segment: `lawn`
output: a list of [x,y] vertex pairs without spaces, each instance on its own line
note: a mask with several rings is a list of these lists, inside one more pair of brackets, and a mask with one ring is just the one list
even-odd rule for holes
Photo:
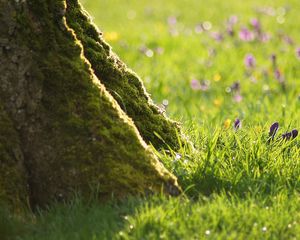
[[[187,197],[171,198],[156,196],[145,198],[130,198],[122,202],[114,201],[103,205],[92,199],[89,204],[83,203],[78,195],[72,203],[64,205],[58,204],[47,211],[42,211],[36,215],[29,214],[25,219],[13,218],[5,221],[5,212],[0,214],[0,233],[19,239],[73,239],[214,239],[297,239],[300,235],[300,137],[296,134],[300,127],[300,36],[299,32],[300,10],[299,0],[246,1],[232,0],[225,1],[215,0],[204,1],[200,0],[82,0],[83,5],[94,18],[94,22],[104,33],[104,38],[127,65],[140,75],[153,100],[165,110],[167,115],[181,122],[183,130],[194,144],[195,150],[182,147],[178,152],[156,152],[166,167],[176,175]],[[275,122],[279,122],[279,129],[270,133],[270,127]]]

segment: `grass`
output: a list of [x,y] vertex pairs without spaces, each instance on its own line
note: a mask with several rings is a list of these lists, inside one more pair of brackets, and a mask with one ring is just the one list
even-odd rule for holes
[[[169,1],[123,0],[86,0],[82,3],[94,17],[94,21],[104,32],[104,36],[119,56],[143,78],[147,89],[158,104],[168,105],[166,110],[168,115],[183,123],[183,129],[195,144],[196,152],[182,148],[179,152],[171,154],[157,153],[168,168],[175,174],[186,193],[187,198],[177,198],[169,199],[163,196],[156,196],[146,199],[131,198],[123,202],[113,202],[102,206],[94,200],[88,205],[82,203],[79,196],[71,203],[63,205],[59,204],[34,216],[30,215],[24,219],[12,218],[8,221],[4,220],[7,212],[0,212],[0,232],[18,239],[219,239],[296,239],[300,234],[300,160],[299,139],[283,141],[280,135],[295,128],[299,130],[300,102],[300,62],[296,55],[296,49],[300,44],[298,28],[300,6],[297,0],[247,1],[230,0],[226,1],[210,0]],[[250,29],[249,21],[253,18],[259,19],[263,31],[272,37],[268,42],[258,41],[244,42],[239,39],[238,32],[244,25]],[[226,34],[226,20],[233,15],[238,16],[238,23],[234,26],[235,36],[231,37]],[[276,120],[281,126],[275,140],[268,143],[268,133],[270,125]],[[244,58],[250,52],[256,59],[255,67],[249,68],[245,67]],[[203,21],[210,30],[200,33],[195,32]],[[236,131],[233,127],[233,123],[238,117],[242,122],[242,127]],[[270,15],[257,12],[263,7],[269,7]],[[271,54],[276,55],[277,62],[275,66],[270,59]],[[277,68],[283,77],[276,79],[274,72]],[[222,33],[225,39],[218,41],[214,40]],[[233,86],[239,81],[240,90]]]

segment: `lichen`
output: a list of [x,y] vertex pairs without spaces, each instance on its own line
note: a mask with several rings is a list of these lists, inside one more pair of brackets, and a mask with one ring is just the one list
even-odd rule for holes
[[[65,17],[65,0],[29,0],[18,3],[10,2],[6,7],[5,15],[11,14],[11,10],[16,11],[15,16],[8,21],[14,23],[15,31],[8,37],[12,50],[3,54],[2,59],[7,67],[3,69],[6,78],[1,78],[0,94],[4,109],[15,131],[16,142],[24,156],[21,168],[25,169],[27,178],[17,181],[17,186],[2,186],[3,192],[11,189],[15,192],[27,182],[29,190],[29,199],[32,206],[49,204],[53,199],[60,200],[67,200],[71,198],[76,190],[84,196],[90,196],[96,188],[101,200],[111,196],[122,197],[129,194],[143,194],[147,192],[160,192],[162,188],[167,194],[176,195],[180,193],[175,177],[166,170],[143,140],[133,122],[123,111],[94,73],[91,65],[84,55],[83,46],[77,38],[75,31],[67,25]],[[4,148],[11,152],[15,144],[5,144],[5,139],[0,138],[0,148],[1,158],[10,163],[13,159],[5,157]],[[20,59],[16,64],[10,61],[12,52]],[[17,100],[11,99],[10,95],[16,95]],[[24,203],[26,197],[25,193],[21,196]],[[27,62],[26,68],[20,67]],[[3,17],[0,21],[7,22]],[[14,177],[19,177],[13,172]],[[7,170],[1,167],[1,171]]]
[[146,91],[141,80],[134,72],[127,68],[125,64],[112,52],[111,48],[104,40],[100,31],[95,26],[79,4],[78,0],[67,0],[67,4],[66,19],[70,27],[74,29],[76,35],[81,42],[84,48],[84,54],[91,64],[94,71],[97,76],[105,86],[110,93],[118,102],[121,107],[133,120],[145,141],[152,144],[158,149],[170,147],[177,150],[181,142],[185,142],[180,130],[178,123],[172,121],[163,115],[162,111],[154,104]]

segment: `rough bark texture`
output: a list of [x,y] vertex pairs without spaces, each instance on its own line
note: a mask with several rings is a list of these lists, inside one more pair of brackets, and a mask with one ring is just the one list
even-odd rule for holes
[[[104,68],[99,77],[108,75],[109,80],[114,81],[114,75],[109,72],[121,72],[126,78],[118,78],[114,86],[121,85],[122,79],[126,79],[126,86],[137,85],[137,89],[143,89],[140,81],[115,58],[110,58],[110,50],[108,46],[88,40],[82,45],[80,40],[85,39],[84,35],[98,37],[96,30],[88,25],[86,29],[82,26],[75,31],[66,24],[66,2],[62,0],[0,0],[0,160],[0,201],[6,201],[16,207],[26,204],[28,200],[32,206],[49,204],[53,199],[69,199],[76,190],[84,196],[88,196],[97,188],[100,198],[105,198],[113,194],[118,197],[130,194],[141,194],[147,192],[159,192],[163,188],[167,194],[177,195],[180,191],[175,178],[162,165],[143,141],[133,122],[122,110],[94,73],[88,60],[84,56],[84,52],[95,51],[86,44],[90,41],[99,49],[105,48],[106,57],[101,57],[103,64],[97,67],[96,72]],[[141,112],[149,99],[146,94],[142,96],[137,93],[136,98],[142,98],[146,100],[128,103]],[[70,1],[72,13],[78,15],[80,25],[84,23],[81,18],[87,21],[76,2]],[[76,26],[76,18],[70,16],[69,24]],[[167,121],[159,117],[156,124]],[[89,58],[95,65],[97,60],[92,60],[93,53]],[[147,118],[145,124],[149,124]]]

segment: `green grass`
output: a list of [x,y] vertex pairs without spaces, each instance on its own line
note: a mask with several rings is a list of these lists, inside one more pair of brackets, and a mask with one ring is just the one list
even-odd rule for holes
[[[72,204],[58,205],[35,216],[31,215],[23,219],[11,218],[7,223],[5,211],[0,213],[0,233],[13,236],[20,239],[207,239],[295,239],[300,236],[300,161],[299,138],[292,141],[282,141],[279,135],[294,128],[299,128],[300,104],[300,62],[295,53],[296,48],[300,45],[299,24],[300,18],[299,14],[300,6],[298,0],[246,1],[230,0],[226,1],[212,0],[208,1],[198,0],[181,1],[139,0],[86,0],[82,3],[95,18],[94,20],[118,55],[143,78],[146,86],[156,103],[161,104],[163,100],[168,100],[167,114],[173,118],[182,122],[184,131],[195,144],[195,151],[182,149],[177,153],[168,154],[158,153],[165,164],[178,178],[181,185],[186,192],[187,198],[168,199],[162,196],[157,196],[147,199],[129,199],[123,202],[112,202],[103,206],[93,200],[88,206],[76,198]],[[260,20],[263,31],[273,35],[269,42],[263,43],[259,41],[243,42],[239,40],[237,30],[244,26],[249,26],[249,20],[254,17]],[[225,35],[224,41],[218,42],[211,38],[211,32],[225,32],[226,20],[232,15],[238,16],[239,20],[235,27],[236,37]],[[275,79],[270,58],[271,54],[276,54],[278,67],[284,76],[285,87]],[[277,140],[268,144],[268,133],[270,125],[277,120],[281,124]],[[211,83],[208,91],[193,90],[190,85],[191,79],[207,80]],[[228,88],[236,81],[240,81],[242,102],[234,102],[234,92],[228,92]],[[251,70],[245,70],[244,59],[247,53],[252,53],[256,59],[256,67]],[[197,35],[194,30],[196,25],[207,20],[212,24],[211,30]],[[257,13],[256,9],[267,5],[275,10],[275,16],[270,16]],[[242,120],[242,128],[235,132],[231,123],[237,118]],[[289,35],[294,41],[293,45],[287,43],[282,39],[282,35]],[[178,23],[171,27],[166,20],[174,15]],[[179,32],[177,36],[170,35],[170,27],[174,33]],[[153,57],[147,57],[145,53],[148,49],[148,55],[153,51]]]

